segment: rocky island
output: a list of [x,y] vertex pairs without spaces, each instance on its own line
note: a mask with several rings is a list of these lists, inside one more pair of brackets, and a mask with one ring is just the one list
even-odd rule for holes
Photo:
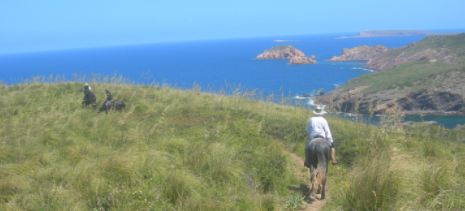
[[289,45],[279,45],[264,51],[263,53],[258,55],[255,59],[290,59],[294,57],[301,57],[305,56],[303,52]]
[[374,58],[379,56],[388,50],[385,46],[378,45],[373,47],[372,47],[364,45],[363,46],[359,46],[351,49],[344,48],[341,56],[335,56],[328,60],[329,61],[344,61],[363,60],[370,60]]
[[465,34],[457,34],[459,35],[430,36],[401,48],[391,49],[372,59],[366,68],[379,71],[353,78],[338,88],[315,99],[315,103],[327,105],[328,109],[344,112],[369,113],[381,113],[391,110],[395,105],[407,114],[465,114],[465,71]]
[[303,52],[289,45],[279,45],[264,51],[263,53],[258,55],[255,59],[290,59],[290,62],[287,64],[314,64],[318,63],[314,60],[314,56],[306,57]]
[[292,57],[288,64],[290,65],[307,64],[314,64],[318,63],[314,60],[314,56],[309,56],[311,57]]

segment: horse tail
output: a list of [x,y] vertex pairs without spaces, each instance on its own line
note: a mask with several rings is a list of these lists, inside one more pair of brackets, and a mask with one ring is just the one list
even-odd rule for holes
[[320,150],[317,150],[318,164],[318,168],[316,169],[317,175],[316,174],[317,186],[318,190],[320,190],[321,191],[326,181],[326,176],[328,169],[328,165],[330,154],[329,156],[327,147],[323,146],[322,145]]

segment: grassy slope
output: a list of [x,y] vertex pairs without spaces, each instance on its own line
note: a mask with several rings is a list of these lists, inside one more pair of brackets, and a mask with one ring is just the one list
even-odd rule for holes
[[73,209],[85,210],[92,209],[125,209],[154,208],[190,210],[250,210],[272,206],[278,197],[288,193],[287,186],[293,182],[288,157],[283,151],[283,143],[302,142],[305,138],[305,132],[302,126],[308,117],[290,107],[282,107],[238,98],[144,86],[106,85],[95,84],[91,86],[102,104],[105,87],[109,87],[115,99],[125,101],[129,107],[126,113],[97,114],[90,109],[82,109],[80,101],[82,97],[81,84],[65,83],[61,84],[38,84],[1,87],[0,134],[0,173],[1,209],[33,210],[42,209],[66,210]]
[[369,86],[368,88],[362,91],[362,93],[368,93],[381,91],[383,90],[406,86],[411,88],[414,84],[416,90],[424,88],[429,86],[428,80],[434,75],[442,73],[449,70],[453,70],[459,68],[459,66],[440,62],[431,63],[429,62],[409,62],[394,68],[382,71],[365,74],[350,80],[335,91],[350,89],[360,86]]
[[429,36],[418,42],[414,46],[410,48],[406,51],[406,55],[411,55],[415,53],[429,48],[440,52],[444,48],[450,50],[451,53],[459,57],[465,57],[465,33],[461,33],[463,34],[444,36]]
[[462,63],[464,61],[463,59],[465,56],[465,33],[461,33],[463,34],[444,36],[429,36],[415,43],[410,44],[401,48],[394,48],[389,50],[389,56],[381,58],[384,61],[388,61],[393,59],[402,54],[402,56],[406,57],[425,50],[430,49],[438,51],[442,51],[445,49],[449,50],[450,55],[461,58]]
[[[112,112],[102,115],[81,107],[81,84],[74,83],[4,86],[0,88],[0,210],[79,210],[100,209],[133,210],[137,209],[188,210],[266,210],[279,209],[282,198],[289,193],[287,186],[294,182],[290,169],[290,160],[284,151],[293,151],[303,157],[303,144],[307,137],[304,128],[311,113],[307,110],[248,100],[237,95],[229,97],[189,91],[181,91],[165,88],[108,84],[93,84],[93,89],[102,104],[105,86],[110,88],[115,99],[125,101],[129,110],[124,113]],[[329,179],[333,187],[331,202],[326,209],[368,210],[378,208],[461,209],[465,208],[463,197],[465,176],[465,148],[460,141],[464,140],[464,134],[439,128],[415,128],[407,132],[388,130],[328,117],[342,165],[329,168]],[[243,93],[249,96],[253,93]]]

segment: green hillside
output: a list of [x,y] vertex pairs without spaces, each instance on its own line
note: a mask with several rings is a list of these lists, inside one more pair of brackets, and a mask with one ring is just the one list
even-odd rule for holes
[[465,68],[460,66],[441,62],[437,62],[433,63],[429,62],[410,62],[391,69],[362,75],[349,81],[341,86],[340,90],[353,88],[360,86],[369,86],[368,88],[363,90],[362,93],[378,92],[383,90],[392,89],[398,89],[401,93],[404,87],[414,87],[415,90],[422,89],[431,85],[431,81],[435,75],[440,74],[444,72],[457,70],[465,72]]
[[[202,93],[197,85],[190,92],[171,89],[168,85],[142,86],[119,84],[90,83],[100,105],[104,101],[104,88],[109,88],[116,100],[124,101],[128,107],[125,112],[98,113],[81,105],[82,83],[68,82],[58,83],[34,83],[0,87],[0,210],[280,210],[285,209],[286,199],[294,194],[291,185],[299,185],[299,179],[294,177],[290,152],[303,156],[303,149],[307,136],[304,128],[312,112],[308,110],[287,106],[285,99],[278,104],[252,100],[249,98],[273,100],[271,96],[265,98],[252,92],[237,92],[232,96]],[[342,165],[330,168],[328,173],[331,195],[325,210],[429,210],[465,210],[463,195],[465,191],[465,155],[464,134],[439,127],[414,127],[407,129],[397,128],[396,118],[390,118],[382,128],[328,117]]]
[[462,34],[443,36],[429,36],[425,38],[418,42],[408,45],[412,47],[407,50],[406,55],[410,55],[417,52],[427,49],[432,49],[438,51],[445,49],[449,50],[452,54],[461,57],[465,57],[465,33],[460,33]]
[[465,33],[460,33],[462,34],[443,36],[429,36],[417,42],[412,43],[404,47],[391,49],[390,54],[390,58],[387,58],[387,60],[391,59],[401,54],[406,57],[425,50],[430,49],[438,51],[448,50],[450,55],[460,57],[465,57]]

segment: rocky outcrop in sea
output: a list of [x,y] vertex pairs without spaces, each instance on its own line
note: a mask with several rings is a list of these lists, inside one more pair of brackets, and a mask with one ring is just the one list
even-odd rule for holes
[[255,59],[291,59],[294,57],[305,57],[304,53],[301,51],[289,45],[281,45],[274,47],[264,51],[263,53],[258,55]]
[[309,57],[305,56],[303,52],[289,45],[281,45],[274,47],[264,51],[263,53],[258,55],[255,59],[290,59],[289,63],[287,63],[291,65],[304,64],[314,64],[318,63],[313,59],[315,58],[313,55]]
[[291,65],[309,64],[314,64],[318,63],[314,60],[314,56],[309,56],[311,57],[295,57],[291,58],[291,59],[288,64]]
[[341,56],[335,56],[328,60],[329,61],[342,61],[361,60],[370,60],[378,56],[379,56],[388,50],[385,46],[378,45],[373,47],[372,47],[364,45],[363,46],[359,46],[351,49],[344,48]]

